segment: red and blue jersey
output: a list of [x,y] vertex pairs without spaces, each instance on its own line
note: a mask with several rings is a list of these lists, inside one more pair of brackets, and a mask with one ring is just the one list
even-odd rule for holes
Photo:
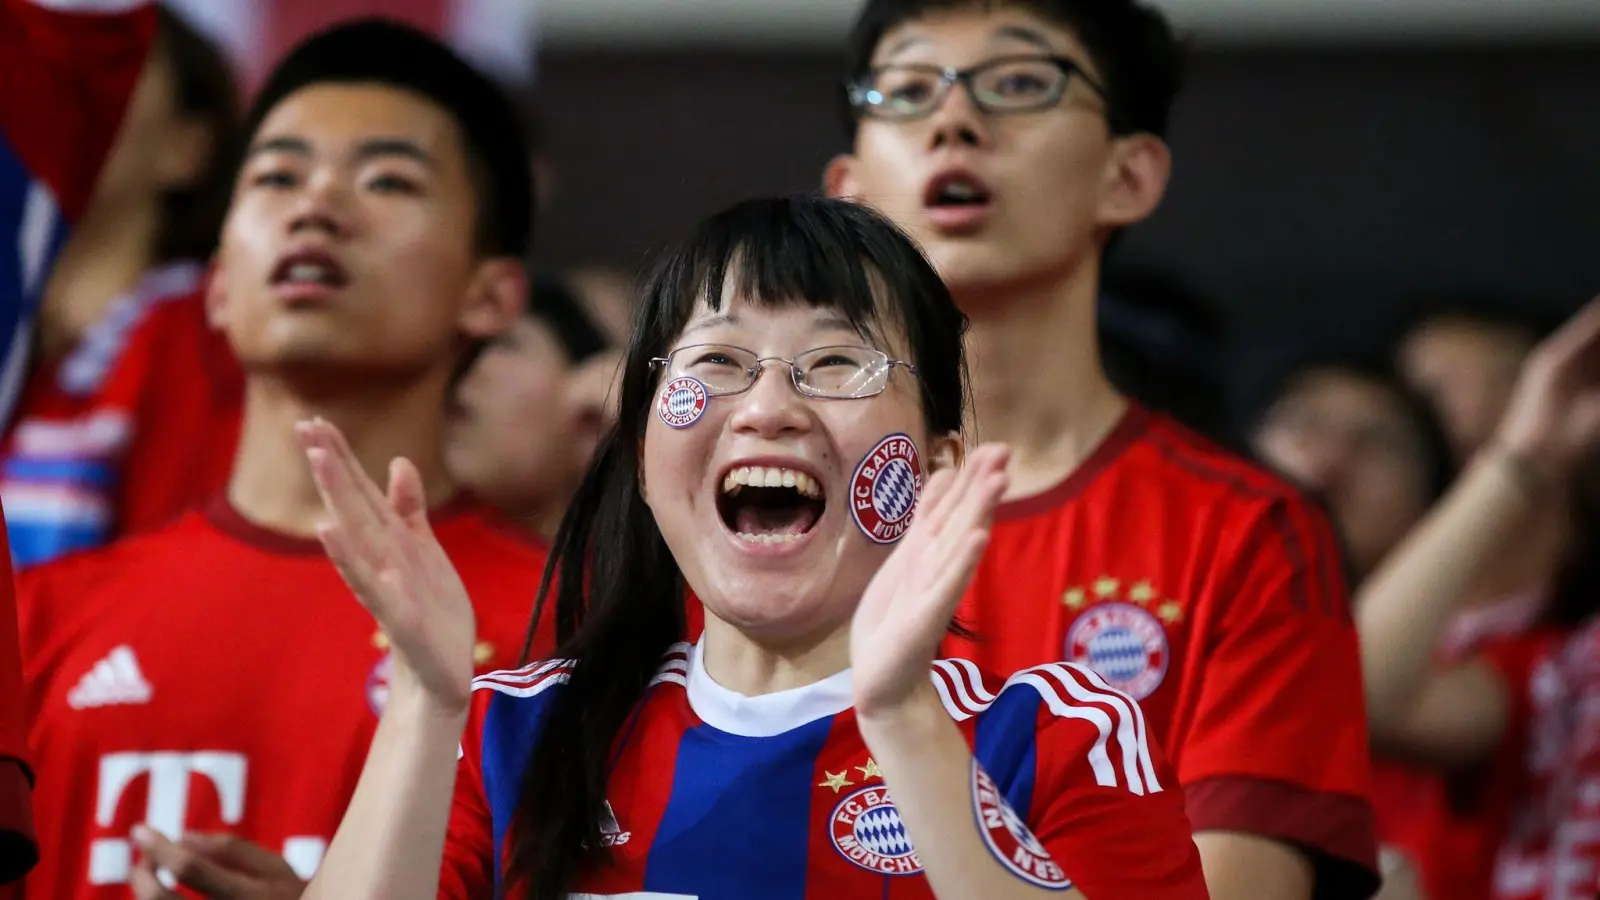
[[[734,694],[704,674],[700,647],[678,644],[655,676],[621,745],[600,825],[616,864],[582,876],[575,888],[584,897],[671,898],[675,900],[822,900],[932,898],[921,863],[854,719],[849,671],[802,688],[752,698]],[[1006,803],[999,805],[1013,846],[1027,847],[1040,882],[1076,887],[1090,897],[1203,898],[1207,895],[1179,789],[1135,702],[1084,667],[1064,663],[1036,667],[998,684],[964,659],[936,661],[930,676],[945,706]],[[496,897],[526,767],[547,710],[573,670],[569,663],[554,661],[478,677],[461,752],[439,896],[456,900]]]
[[65,242],[70,226],[83,212],[118,131],[124,109],[153,40],[156,24],[155,3],[141,0],[0,0],[0,355],[0,424],[7,418],[24,376],[32,321],[54,259]]

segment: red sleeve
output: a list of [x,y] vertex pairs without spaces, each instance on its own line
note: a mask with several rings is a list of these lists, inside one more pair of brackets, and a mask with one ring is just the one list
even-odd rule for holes
[[460,746],[456,785],[451,807],[438,895],[441,900],[485,900],[495,894],[495,859],[491,815],[484,787],[482,765],[482,737],[484,720],[488,705],[496,694],[493,690],[475,690],[468,722]]
[[139,0],[82,0],[72,3],[43,3],[38,0],[0,0],[0,127],[26,167],[49,185],[61,210],[70,222],[83,212],[119,128],[123,112],[156,32],[156,4]]
[[[1004,748],[1015,740],[980,727],[979,740],[991,765],[1013,772],[998,771],[1000,789],[975,767],[975,801],[981,831],[998,860],[1025,881],[1056,890],[1075,887],[1088,897],[1137,897],[1143,900],[1204,900],[1209,896],[1180,791],[1159,745],[1149,740],[1144,720],[1137,703],[1082,667],[1066,663],[1042,666],[1015,675],[996,703],[1001,719],[988,726],[1014,733],[1025,730],[1012,716],[1028,713],[1031,707],[1019,705],[1013,691],[1027,693],[1026,703],[1036,704],[1031,792],[1027,784],[1027,762]],[[1027,799],[1026,830],[1012,827],[1017,817],[1007,807],[1006,796]]]
[[1370,800],[1371,763],[1356,633],[1350,615],[1341,552],[1324,512],[1302,497],[1285,497],[1263,505],[1239,523],[1238,538],[1229,541],[1195,605],[1198,616],[1192,646],[1201,654],[1204,677],[1181,701],[1169,737],[1193,829],[1242,832],[1279,839],[1309,852],[1316,870],[1317,898],[1367,898],[1378,887],[1375,822]]
[[38,859],[31,804],[31,775],[26,762],[27,722],[27,701],[22,673],[15,585],[10,563],[10,553],[3,526],[3,511],[0,511],[0,576],[0,884],[15,881],[32,869]]

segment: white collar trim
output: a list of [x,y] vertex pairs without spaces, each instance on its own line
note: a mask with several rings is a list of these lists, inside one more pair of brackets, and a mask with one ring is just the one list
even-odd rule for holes
[[769,737],[793,730],[805,724],[843,712],[853,705],[852,672],[848,669],[811,684],[783,691],[755,696],[741,695],[718,684],[706,673],[704,665],[704,637],[693,648],[687,673],[686,686],[690,707],[703,722],[720,731],[743,737]]

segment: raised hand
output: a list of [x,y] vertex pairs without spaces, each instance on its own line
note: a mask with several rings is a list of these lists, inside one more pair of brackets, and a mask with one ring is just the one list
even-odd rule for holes
[[1010,451],[1003,445],[987,444],[974,450],[959,469],[936,472],[928,481],[917,507],[915,521],[866,589],[852,621],[851,652],[856,708],[863,716],[893,709],[910,698],[918,687],[928,687],[931,664],[988,541],[992,516],[1008,484],[1006,467]]
[[429,527],[421,477],[409,460],[397,459],[390,464],[387,495],[368,477],[336,426],[319,419],[298,424],[297,431],[328,514],[317,533],[333,564],[364,607],[371,612],[389,640],[394,656],[391,699],[417,687],[436,708],[453,712],[464,708],[470,699],[476,619],[463,583]]
[[180,885],[209,900],[299,900],[307,886],[282,857],[244,839],[225,834],[191,834],[176,842],[147,828],[134,828],[133,836],[142,854],[129,880],[134,900],[180,900],[181,896],[169,883]]
[[1527,359],[1497,431],[1497,440],[1501,445],[1539,467],[1544,475],[1556,481],[1564,477],[1585,452],[1600,442],[1600,298],[1595,299],[1537,347]]

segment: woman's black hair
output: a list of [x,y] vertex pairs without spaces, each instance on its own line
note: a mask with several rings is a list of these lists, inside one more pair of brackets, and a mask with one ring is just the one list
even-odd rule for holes
[[166,193],[162,200],[164,221],[156,240],[155,259],[159,262],[206,259],[214,252],[231,194],[234,162],[243,139],[239,92],[231,68],[222,51],[164,5],[159,5],[156,51],[171,68],[175,106],[181,118],[202,122],[209,133],[205,162],[192,183]]
[[640,492],[641,452],[658,380],[649,360],[667,355],[699,303],[719,310],[726,290],[744,302],[773,307],[796,305],[837,311],[878,347],[893,330],[903,335],[919,384],[922,409],[931,434],[960,432],[964,409],[963,317],[940,278],[909,238],[881,215],[851,202],[807,196],[743,202],[703,222],[680,248],[662,261],[647,282],[625,361],[618,422],[604,440],[560,525],[534,610],[536,624],[553,598],[558,657],[576,661],[570,677],[549,708],[529,762],[512,830],[506,883],[524,888],[530,900],[565,899],[579,874],[604,864],[608,859],[599,826],[609,775],[626,727],[670,645],[686,637],[684,578]]

